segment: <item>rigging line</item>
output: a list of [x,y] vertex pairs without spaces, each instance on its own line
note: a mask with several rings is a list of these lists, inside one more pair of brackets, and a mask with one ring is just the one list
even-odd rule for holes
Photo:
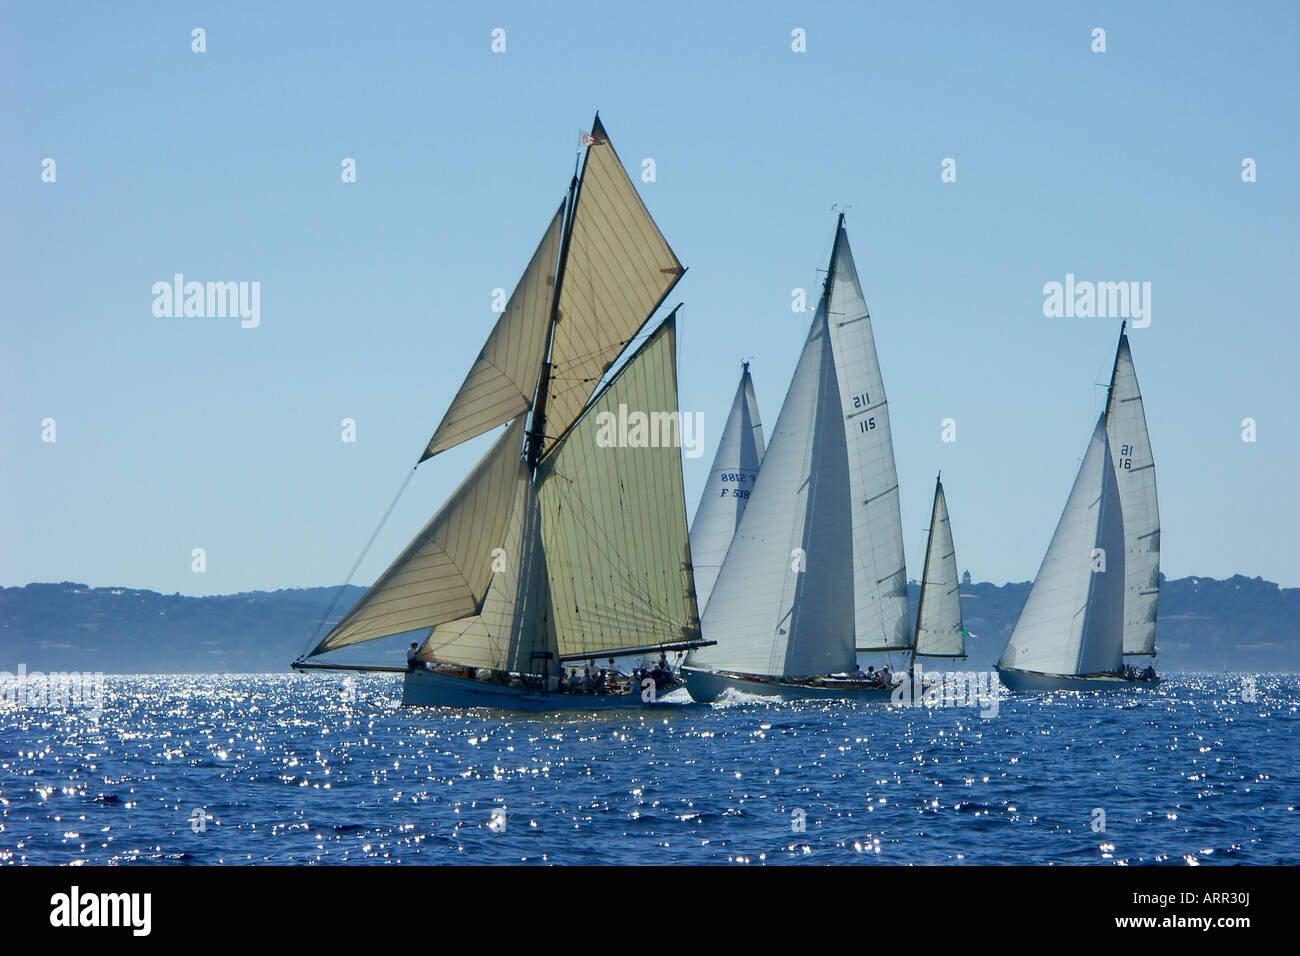
[[303,659],[311,645],[315,643],[323,626],[330,618],[337,606],[339,601],[365,557],[374,543],[381,529],[386,523],[400,498],[404,493],[418,465],[409,469],[397,492],[375,528],[344,582],[340,585],[328,610],[319,620],[299,658]]

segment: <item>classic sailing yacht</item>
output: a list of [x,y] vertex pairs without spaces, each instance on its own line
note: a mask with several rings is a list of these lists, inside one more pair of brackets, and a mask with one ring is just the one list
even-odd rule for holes
[[417,657],[426,666],[406,668],[402,703],[500,707],[529,710],[600,709],[638,705],[656,695],[612,674],[573,693],[557,679],[564,665],[701,647],[686,519],[676,378],[675,311],[659,324],[601,389],[602,378],[676,285],[685,271],[649,215],[596,116],[582,164],[516,289],[419,460],[423,463],[443,450],[507,424],[491,448],[408,547],[295,668],[344,667],[307,660],[340,648],[397,634],[428,630]]
[[732,539],[752,493],[764,451],[763,432],[748,363],[743,362],[741,377],[698,508],[690,528],[690,539],[698,608],[703,613]]
[[1106,407],[1099,420],[1069,499],[1024,607],[997,668],[1003,684],[1013,691],[1117,689],[1157,684],[1153,669],[1141,678],[1123,665],[1124,653],[1154,654],[1156,601],[1158,591],[1159,531],[1153,462],[1142,403],[1127,338],[1122,326]]
[[906,651],[911,646],[898,489],[886,401],[868,314],[841,215],[838,222],[823,293],[750,497],[710,595],[703,619],[704,637],[717,644],[691,651],[682,670],[693,699],[710,702],[729,689],[780,698],[889,697],[889,689],[869,684],[855,673],[857,651]]
[[960,586],[952,532],[941,478],[937,477],[916,619],[915,636],[909,671],[914,670],[918,657],[965,659],[965,632],[960,601]]

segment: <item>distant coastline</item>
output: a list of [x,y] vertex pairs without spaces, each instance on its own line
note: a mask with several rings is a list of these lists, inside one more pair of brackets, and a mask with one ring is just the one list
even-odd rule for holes
[[[283,671],[305,647],[316,623],[339,594],[338,586],[193,597],[127,588],[91,588],[73,581],[0,588],[0,671],[15,672],[21,663],[30,671],[100,671],[104,673],[250,673]],[[1158,621],[1159,667],[1164,672],[1300,672],[1300,588],[1284,588],[1262,579],[1238,575],[1225,580],[1202,577],[1162,579]],[[1008,637],[1030,588],[1028,581],[1001,585],[979,582],[961,585],[965,627],[975,636],[967,642],[971,658],[952,666],[957,669],[984,669],[993,665]],[[397,662],[401,659],[400,641],[387,640],[353,650],[351,659]],[[360,597],[364,589],[350,585],[338,600],[335,618]],[[908,589],[914,616],[917,585],[912,581]],[[934,669],[951,669],[946,662],[936,662]]]

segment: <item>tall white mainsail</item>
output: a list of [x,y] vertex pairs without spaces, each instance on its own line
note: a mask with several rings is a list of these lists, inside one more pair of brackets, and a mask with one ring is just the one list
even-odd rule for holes
[[717,644],[691,652],[689,663],[696,667],[775,676],[806,676],[846,671],[854,666],[854,572],[848,463],[839,391],[823,302],[818,308],[763,459],[758,480],[724,560],[703,616],[703,636]]
[[1117,350],[1109,393],[1106,420],[1125,526],[1125,573],[1124,654],[1155,655],[1157,605],[1159,586],[1160,530],[1154,462],[1142,401],[1127,336],[1122,329]]
[[1122,667],[1125,572],[1124,523],[1104,413],[1099,418],[1085,456],[1052,539],[1015,628],[999,662],[999,667],[1052,675],[1086,675],[1114,673]]
[[551,311],[564,210],[563,204],[555,215],[501,316],[427,446],[421,461],[439,452],[476,436],[523,413],[531,404],[537,384]]
[[501,435],[480,462],[408,546],[311,653],[318,654],[381,637],[429,627],[477,613],[493,579],[493,551],[503,546],[519,487],[530,479],[520,457],[524,419],[518,418]]
[[748,363],[744,363],[741,379],[721,436],[714,460],[690,529],[690,539],[698,606],[703,614],[725,556],[751,496],[764,452],[763,432]]
[[965,639],[960,600],[960,586],[953,537],[942,483],[937,479],[917,614],[915,641],[915,656],[965,657]]
[[680,419],[677,406],[675,320],[671,314],[633,355],[536,469],[552,609],[561,657],[604,657],[698,639],[699,627],[692,576],[681,465]]
[[860,652],[905,649],[912,644],[908,618],[907,587],[899,493],[886,398],[869,316],[841,214],[827,284],[827,315],[847,440],[852,516],[856,647]]

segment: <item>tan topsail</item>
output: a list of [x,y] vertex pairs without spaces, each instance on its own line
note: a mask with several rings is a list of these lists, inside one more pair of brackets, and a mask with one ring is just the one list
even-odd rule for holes
[[646,209],[597,116],[578,191],[551,355],[546,413],[547,448],[577,419],[607,372],[676,284],[685,271]]

